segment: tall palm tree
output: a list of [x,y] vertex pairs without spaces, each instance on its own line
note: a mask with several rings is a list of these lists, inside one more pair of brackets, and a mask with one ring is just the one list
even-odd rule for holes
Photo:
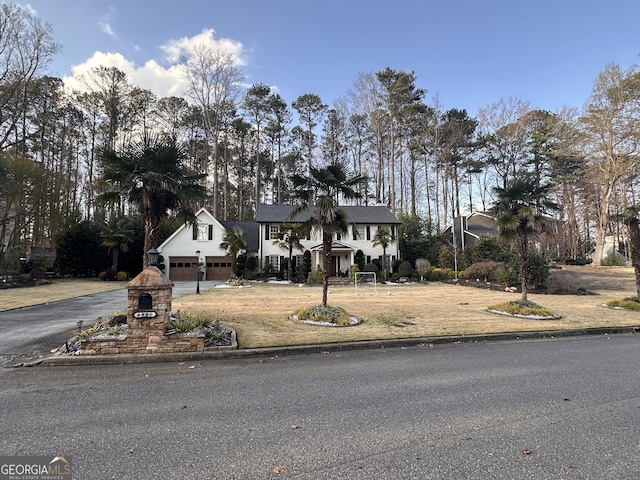
[[496,218],[500,237],[509,240],[515,240],[519,258],[519,274],[523,301],[527,301],[528,252],[530,239],[541,233],[548,233],[548,223],[544,214],[558,209],[557,205],[549,199],[552,184],[540,185],[537,180],[526,175],[512,180],[503,188],[495,187],[494,191],[498,198],[490,211]]
[[235,275],[236,263],[238,254],[242,251],[247,250],[248,246],[247,242],[244,237],[244,233],[240,227],[235,226],[227,230],[226,231],[223,237],[223,241],[219,245],[221,249],[225,250],[232,258],[232,270],[234,277]]
[[112,263],[110,270],[115,274],[118,270],[118,264],[119,252],[127,252],[129,248],[129,244],[133,242],[134,238],[134,231],[128,220],[124,217],[118,218],[114,218],[105,224],[100,233],[102,240],[102,246],[107,247],[112,254]]
[[386,259],[386,250],[392,240],[392,236],[390,231],[388,227],[384,226],[378,228],[376,232],[372,238],[372,243],[374,247],[379,245],[383,247],[382,265],[383,271],[385,275],[384,281],[388,279],[388,271]]
[[287,278],[290,282],[292,275],[292,258],[294,249],[304,251],[304,248],[300,241],[302,227],[294,224],[282,224],[272,244],[279,246],[279,247],[288,251]]
[[332,245],[334,234],[346,234],[349,224],[345,213],[339,206],[339,201],[355,199],[360,197],[357,187],[367,181],[367,177],[360,175],[349,176],[347,168],[343,163],[334,162],[322,168],[318,168],[310,165],[308,175],[293,175],[292,182],[294,187],[293,196],[297,204],[289,216],[288,220],[292,220],[298,215],[304,212],[311,211],[309,219],[301,223],[303,228],[322,232],[323,280],[323,294],[322,301],[323,305],[327,305],[328,282],[331,268],[331,261]]
[[97,197],[102,204],[119,205],[123,198],[138,209],[144,218],[144,243],[143,266],[148,264],[146,252],[158,246],[159,225],[162,218],[172,215],[185,223],[195,224],[197,220],[192,205],[205,198],[205,189],[201,182],[205,175],[192,172],[185,164],[187,152],[173,140],[157,136],[145,136],[142,140],[130,144],[121,152],[109,149],[100,152],[104,172],[100,182],[106,187],[106,191]]

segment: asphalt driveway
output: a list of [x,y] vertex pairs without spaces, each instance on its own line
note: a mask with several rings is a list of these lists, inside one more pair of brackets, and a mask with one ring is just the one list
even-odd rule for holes
[[[0,313],[0,365],[7,366],[34,360],[46,355],[72,337],[77,329],[77,322],[82,320],[85,327],[91,325],[101,317],[106,317],[119,310],[127,310],[127,290],[123,288],[116,290],[88,295],[65,300],[7,311]],[[173,289],[173,298],[196,293],[196,282],[175,282]],[[223,282],[215,281],[201,281],[200,288],[203,292]]]

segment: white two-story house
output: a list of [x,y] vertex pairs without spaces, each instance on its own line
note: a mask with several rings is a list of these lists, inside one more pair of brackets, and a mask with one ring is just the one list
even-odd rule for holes
[[[376,259],[382,260],[383,252],[382,246],[373,246],[373,238],[378,228],[385,226],[390,230],[393,241],[386,247],[387,263],[389,267],[399,256],[397,233],[398,227],[401,223],[393,213],[385,206],[340,206],[347,216],[347,220],[350,225],[347,234],[335,237],[332,246],[331,276],[348,273],[350,266],[354,264],[356,252],[362,250],[367,264]],[[261,266],[271,264],[277,272],[282,261],[289,253],[274,243],[281,225],[288,223],[299,223],[308,219],[311,214],[309,211],[300,214],[292,219],[288,218],[295,207],[291,205],[274,205],[260,204],[257,209],[256,220],[259,227],[259,262]],[[317,265],[322,266],[322,232],[312,232],[310,236],[300,242],[305,250],[311,251],[312,271],[316,271]],[[296,249],[293,260],[294,267],[301,264],[304,252]]]
[[[309,218],[310,213],[301,214],[292,220],[287,217],[295,207],[291,205],[274,205],[260,204],[257,209],[256,221],[219,221],[204,208],[197,211],[197,223],[193,225],[182,225],[157,248],[163,256],[166,276],[175,281],[196,281],[199,265],[204,274],[203,279],[212,280],[226,280],[234,276],[231,268],[232,260],[220,246],[227,228],[240,227],[248,244],[247,255],[257,257],[259,271],[270,263],[275,272],[279,271],[284,258],[288,258],[288,251],[279,247],[274,241],[282,224],[301,222]],[[350,225],[347,234],[334,239],[332,249],[331,276],[348,273],[350,266],[355,263],[356,251],[362,250],[367,264],[376,259],[382,260],[383,246],[373,246],[373,238],[378,228],[385,226],[390,230],[393,239],[386,249],[388,267],[399,257],[397,232],[400,221],[386,206],[343,206]],[[322,232],[313,232],[308,238],[300,240],[303,247],[311,253],[312,271],[316,271],[318,265],[322,266]],[[304,251],[294,250],[292,262],[294,267],[302,264]]]

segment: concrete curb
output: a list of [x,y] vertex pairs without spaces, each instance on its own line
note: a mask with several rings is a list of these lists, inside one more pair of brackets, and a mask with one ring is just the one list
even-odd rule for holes
[[629,327],[593,328],[569,330],[558,330],[469,335],[379,340],[310,345],[231,350],[221,350],[192,353],[178,353],[134,355],[130,354],[93,356],[88,355],[78,356],[52,356],[34,362],[21,364],[15,366],[71,366],[94,365],[113,365],[170,362],[191,362],[214,359],[229,359],[259,357],[269,357],[369,349],[377,349],[434,345],[488,342],[510,340],[539,339],[592,335],[632,334],[640,333],[640,325]]

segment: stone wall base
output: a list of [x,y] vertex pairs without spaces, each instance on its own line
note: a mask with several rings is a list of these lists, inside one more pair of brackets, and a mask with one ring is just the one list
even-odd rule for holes
[[194,336],[186,336],[170,335],[161,337],[153,336],[137,336],[115,339],[104,337],[82,339],[81,344],[80,355],[144,354],[177,353],[181,353],[186,352],[191,353],[204,351],[204,344],[205,340],[204,335]]

